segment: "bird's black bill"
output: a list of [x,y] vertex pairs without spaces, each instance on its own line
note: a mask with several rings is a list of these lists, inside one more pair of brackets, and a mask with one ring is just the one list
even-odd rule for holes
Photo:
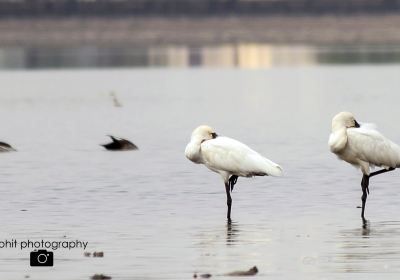
[[218,137],[217,133],[213,132],[214,133],[211,133],[212,138],[214,139]]
[[360,127],[360,125],[355,119],[354,123],[355,121],[355,127],[358,128]]

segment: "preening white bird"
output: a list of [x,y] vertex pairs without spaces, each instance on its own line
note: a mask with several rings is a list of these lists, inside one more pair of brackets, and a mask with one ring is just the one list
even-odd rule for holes
[[227,217],[229,223],[231,220],[231,209],[232,201],[231,194],[239,176],[240,177],[267,176],[281,176],[283,171],[281,166],[262,156],[244,144],[236,140],[226,137],[218,136],[212,128],[205,125],[197,127],[192,133],[191,139],[186,147],[185,152],[186,157],[193,162],[199,164],[204,164],[206,167],[222,176],[225,186],[228,208]]
[[[332,119],[332,131],[329,140],[329,145],[331,152],[335,153],[339,158],[361,169],[363,175],[361,183],[362,193],[362,207],[361,216],[364,222],[366,222],[364,214],[366,201],[369,194],[369,179],[376,175],[391,171],[400,166],[400,147],[385,137],[375,129],[374,125],[370,124],[361,124],[356,121],[352,113],[346,112],[340,112]],[[375,166],[382,167],[382,170],[371,172],[371,168],[374,168]]]

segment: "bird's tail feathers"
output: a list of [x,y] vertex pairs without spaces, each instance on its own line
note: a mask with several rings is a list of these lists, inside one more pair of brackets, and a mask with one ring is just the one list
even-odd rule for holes
[[273,162],[268,159],[264,158],[265,166],[264,164],[265,171],[268,176],[282,176],[283,174],[283,170],[281,166]]
[[272,176],[276,176],[278,177],[283,175],[283,170],[281,166],[277,164],[274,164],[274,166],[270,166],[268,169],[268,175]]
[[253,169],[257,170],[258,169],[260,173],[260,175],[275,176],[282,176],[283,174],[283,170],[281,166],[270,160],[264,157],[257,156],[256,158],[258,163],[256,167]]

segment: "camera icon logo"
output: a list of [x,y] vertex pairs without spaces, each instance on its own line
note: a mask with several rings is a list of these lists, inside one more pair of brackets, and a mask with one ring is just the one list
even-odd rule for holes
[[30,266],[53,266],[54,263],[53,258],[53,252],[52,252],[45,250],[37,250],[30,252]]

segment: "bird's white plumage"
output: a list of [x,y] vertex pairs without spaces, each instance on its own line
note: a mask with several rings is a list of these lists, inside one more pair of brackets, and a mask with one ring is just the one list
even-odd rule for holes
[[374,125],[366,124],[362,124],[358,127],[353,126],[350,124],[355,122],[354,117],[349,113],[341,112],[332,120],[332,132],[330,136],[329,143],[332,152],[338,155],[339,158],[361,168],[362,172],[368,176],[370,173],[370,168],[374,166],[378,166],[386,168],[395,168],[400,166],[400,147],[388,139],[375,129]]
[[364,128],[362,125],[360,128],[350,129],[349,128],[347,132],[348,136],[348,146],[352,149],[354,154],[362,160],[376,166],[391,167],[395,168],[400,165],[400,147],[385,137],[377,131],[372,129]]
[[215,134],[211,128],[207,126],[201,126],[193,131],[191,139],[185,150],[185,154],[187,158],[196,163],[200,163],[205,165],[211,170],[220,173],[226,183],[231,175],[246,177],[271,175],[272,176],[282,176],[282,168],[277,164],[262,156],[244,144],[236,140],[226,137],[219,136],[215,138],[211,134]]
[[222,137],[220,136],[215,139],[204,141],[201,145],[202,156],[204,160],[204,164],[210,169],[216,171],[224,171],[238,176],[247,177],[258,175],[262,176],[266,175],[279,176],[283,175],[281,167],[268,159],[262,156],[244,144],[236,140],[226,137]]

